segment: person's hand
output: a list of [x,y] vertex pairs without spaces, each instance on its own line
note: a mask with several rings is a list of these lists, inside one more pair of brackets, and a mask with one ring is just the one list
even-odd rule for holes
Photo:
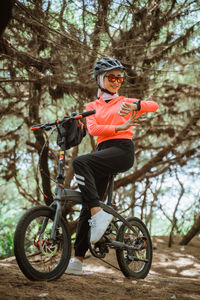
[[119,114],[120,116],[124,116],[133,111],[137,111],[137,105],[133,103],[131,103],[123,102],[121,106],[120,107]]
[[120,125],[117,125],[115,130],[117,131],[115,132],[120,131],[126,130],[130,127],[136,125],[138,125],[136,118],[135,120],[136,113],[132,113],[131,118],[130,116],[129,120],[124,123]]

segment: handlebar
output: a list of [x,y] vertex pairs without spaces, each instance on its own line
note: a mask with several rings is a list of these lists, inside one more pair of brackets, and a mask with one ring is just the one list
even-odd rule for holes
[[84,118],[96,113],[96,111],[95,110],[91,110],[79,114],[73,113],[72,114],[69,118],[69,116],[67,116],[60,120],[56,120],[55,122],[41,124],[35,125],[34,124],[31,128],[32,131],[42,129],[46,130],[50,130],[53,126],[66,122],[73,120],[80,119]]
[[91,110],[89,111],[84,112],[80,115],[82,115],[82,118],[89,116],[96,113],[96,111],[95,110]]

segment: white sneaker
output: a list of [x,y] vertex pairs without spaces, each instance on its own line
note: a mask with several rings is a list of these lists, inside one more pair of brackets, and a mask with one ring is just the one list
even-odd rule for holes
[[83,264],[80,260],[76,258],[71,258],[73,259],[70,259],[68,266],[65,272],[65,273],[69,274],[78,275],[82,275],[83,273],[83,272],[82,268]]
[[68,266],[65,272],[66,274],[77,275],[91,275],[94,273],[91,271],[83,271],[83,264],[79,259],[75,258],[71,258],[69,262]]
[[110,214],[109,214],[102,210],[99,211],[99,212],[92,216],[90,220],[89,219],[89,224],[91,227],[90,243],[94,244],[95,243],[102,237],[108,226],[111,222],[113,218],[114,217]]

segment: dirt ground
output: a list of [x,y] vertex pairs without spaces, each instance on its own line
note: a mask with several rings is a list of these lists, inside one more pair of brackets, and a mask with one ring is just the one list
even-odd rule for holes
[[[143,280],[126,279],[121,272],[107,265],[103,262],[91,256],[89,252],[84,263],[84,269],[94,271],[94,275],[80,276],[64,275],[58,280],[54,282],[32,282],[25,278],[19,269],[14,257],[8,259],[0,260],[0,299],[5,300],[10,300],[14,299],[21,300],[37,300],[41,299],[58,300],[91,300],[95,299],[102,300],[134,300],[144,300],[148,299],[152,300],[156,299],[163,300],[167,299],[188,300],[196,300],[200,299],[200,238],[196,237],[186,246],[179,246],[177,237],[171,249],[167,247],[167,237],[152,237],[153,242],[154,252],[152,268],[148,276]],[[110,252],[106,258],[110,263],[117,264],[114,252]]]

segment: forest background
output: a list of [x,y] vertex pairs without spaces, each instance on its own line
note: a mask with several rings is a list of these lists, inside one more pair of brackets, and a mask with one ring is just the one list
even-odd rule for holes
[[[106,56],[111,56],[120,60],[127,69],[126,79],[120,91],[122,95],[146,100],[153,99],[160,105],[157,113],[145,115],[134,130],[135,162],[133,169],[117,176],[115,184],[115,202],[119,211],[127,216],[134,214],[142,219],[148,227],[152,235],[169,235],[169,247],[173,242],[173,235],[178,234],[182,236],[181,244],[186,244],[200,232],[200,194],[199,190],[200,130],[199,114],[200,110],[199,92],[200,42],[200,0],[130,1],[126,0],[88,1],[64,0],[50,1],[40,0],[34,1],[16,0],[14,4],[11,20],[0,41],[0,135],[1,139],[0,150],[0,231],[1,235],[0,248],[0,257],[13,255],[13,234],[17,221],[26,208],[45,202],[48,206],[52,200],[55,184],[45,173],[56,179],[56,169],[59,149],[56,143],[56,135],[52,136],[42,158],[42,168],[46,171],[38,174],[38,159],[43,145],[47,137],[45,133],[29,131],[32,125],[56,120],[72,113],[84,111],[86,103],[96,99],[96,84],[92,74],[93,67],[96,60]],[[87,133],[81,145],[67,151],[66,164],[66,187],[77,188],[71,165],[73,158],[81,154],[95,150],[96,140]],[[80,207],[69,207],[66,216],[74,233]],[[41,189],[49,197],[44,199]]]

